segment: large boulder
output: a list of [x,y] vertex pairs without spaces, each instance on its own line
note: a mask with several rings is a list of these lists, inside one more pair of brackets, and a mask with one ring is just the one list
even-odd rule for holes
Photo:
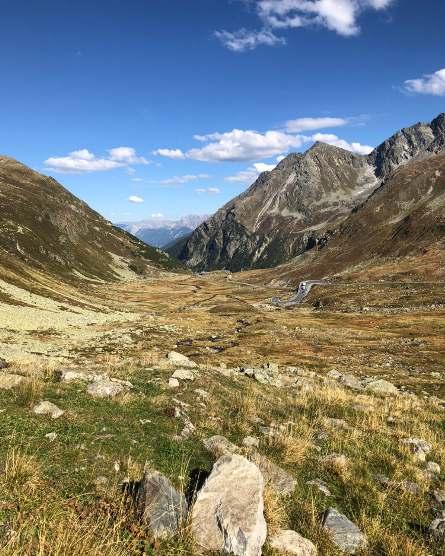
[[400,393],[397,387],[391,383],[383,379],[373,380],[366,385],[365,390],[377,394],[384,396],[391,395],[396,395]]
[[280,530],[270,538],[269,543],[272,548],[282,554],[287,554],[299,556],[317,556],[317,548],[311,541],[305,538],[298,533],[292,530]]
[[136,493],[136,505],[142,520],[149,528],[154,538],[164,538],[175,534],[178,530],[183,519],[185,519],[187,512],[187,504],[184,495],[176,490],[169,480],[163,475],[156,471],[146,471],[138,489]]
[[195,373],[190,370],[190,369],[185,368],[183,369],[177,369],[173,374],[171,378],[173,379],[180,380],[187,380],[191,381],[195,380]]
[[367,547],[368,542],[366,537],[355,524],[344,515],[334,508],[328,508],[322,515],[321,521],[324,529],[326,529],[335,545],[341,550],[349,554],[353,554]]
[[264,483],[262,475],[258,467],[240,455],[234,454],[228,454],[223,456],[216,462],[208,479],[198,495],[193,508],[191,526],[194,539],[198,546],[205,550],[217,552],[223,551],[238,556],[260,556],[267,534],[267,528],[263,513],[264,508],[263,497]]

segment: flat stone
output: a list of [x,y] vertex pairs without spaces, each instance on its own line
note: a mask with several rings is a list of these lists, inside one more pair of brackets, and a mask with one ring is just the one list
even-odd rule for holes
[[191,360],[186,356],[180,353],[174,351],[170,351],[167,356],[167,358],[172,365],[175,365],[188,368],[196,368],[197,364]]
[[285,496],[290,494],[294,491],[296,484],[296,480],[287,472],[266,457],[258,453],[254,453],[250,458],[252,462],[256,464],[262,473],[266,484],[268,485],[279,494]]
[[85,372],[72,369],[63,369],[59,371],[60,373],[60,380],[63,382],[70,382],[79,381],[88,382],[94,380],[94,376],[90,373]]
[[188,369],[183,368],[185,369],[177,369],[173,374],[171,378],[179,380],[187,380],[191,381],[195,380],[196,375],[195,374],[195,373]]
[[60,417],[66,412],[61,409],[53,403],[49,401],[42,401],[33,408],[33,413],[40,415],[48,415],[55,419]]
[[344,515],[334,508],[329,508],[321,515],[321,522],[324,529],[326,529],[335,545],[341,550],[349,554],[354,554],[358,551],[366,548],[368,543],[366,537],[355,524]]
[[370,382],[365,386],[365,390],[376,394],[383,395],[396,395],[400,393],[397,387],[391,383],[385,380],[381,379],[379,380],[375,380]]
[[182,521],[187,516],[187,504],[184,495],[178,492],[167,478],[157,471],[146,471],[138,489],[136,493],[136,505],[142,520],[149,528],[154,538],[164,538],[174,535],[178,530]]
[[228,454],[220,458],[213,467],[212,471],[203,488],[199,491],[192,511],[191,522],[191,531],[197,545],[204,550],[219,552],[223,551],[236,556],[261,556],[262,550],[267,534],[267,528],[263,513],[264,509],[263,495],[264,483],[261,473],[257,466],[250,462],[245,458],[236,454]]
[[180,383],[178,379],[176,378],[170,378],[168,384],[169,388],[173,388],[171,389],[178,388],[180,385]]
[[93,397],[98,398],[113,398],[123,392],[126,388],[122,383],[114,381],[108,380],[104,380],[102,381],[96,381],[89,384],[87,388],[87,393]]
[[11,373],[0,373],[0,389],[8,390],[18,386],[18,385],[22,383],[26,380],[23,376]]
[[271,537],[269,543],[272,548],[280,552],[280,554],[289,554],[299,556],[317,556],[317,548],[311,541],[305,538],[298,533],[292,530],[281,530]]
[[215,435],[207,439],[203,442],[207,450],[212,453],[215,458],[219,458],[224,455],[236,453],[240,451],[239,447],[234,444],[227,439],[223,436],[219,435]]

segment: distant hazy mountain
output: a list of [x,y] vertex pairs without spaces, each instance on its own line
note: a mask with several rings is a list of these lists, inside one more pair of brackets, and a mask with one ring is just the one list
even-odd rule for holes
[[209,217],[208,215],[188,215],[176,220],[160,218],[151,218],[137,222],[128,222],[116,224],[121,228],[135,236],[150,245],[157,247],[164,247],[191,234],[197,227]]

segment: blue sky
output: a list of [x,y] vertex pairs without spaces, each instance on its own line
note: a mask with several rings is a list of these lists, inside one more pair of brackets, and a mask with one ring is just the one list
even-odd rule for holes
[[445,109],[445,3],[437,0],[279,0],[120,0],[94,1],[19,0],[2,3],[1,28],[0,151],[54,177],[112,221],[137,220],[157,214],[173,217],[193,213],[210,213],[250,185],[258,171],[272,167],[286,152],[305,150],[317,137],[363,153],[401,127],[420,121],[428,121]]

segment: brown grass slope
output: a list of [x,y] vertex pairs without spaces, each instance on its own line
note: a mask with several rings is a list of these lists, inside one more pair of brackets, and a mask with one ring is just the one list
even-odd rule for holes
[[69,192],[54,179],[40,174],[11,158],[0,156],[0,278],[8,274],[20,274],[25,270],[33,269],[61,278],[65,281],[78,281],[81,274],[88,278],[109,280],[118,278],[116,266],[125,271],[129,268],[141,274],[147,266],[163,268],[175,267],[176,263],[164,253],[150,247],[114,226]]

